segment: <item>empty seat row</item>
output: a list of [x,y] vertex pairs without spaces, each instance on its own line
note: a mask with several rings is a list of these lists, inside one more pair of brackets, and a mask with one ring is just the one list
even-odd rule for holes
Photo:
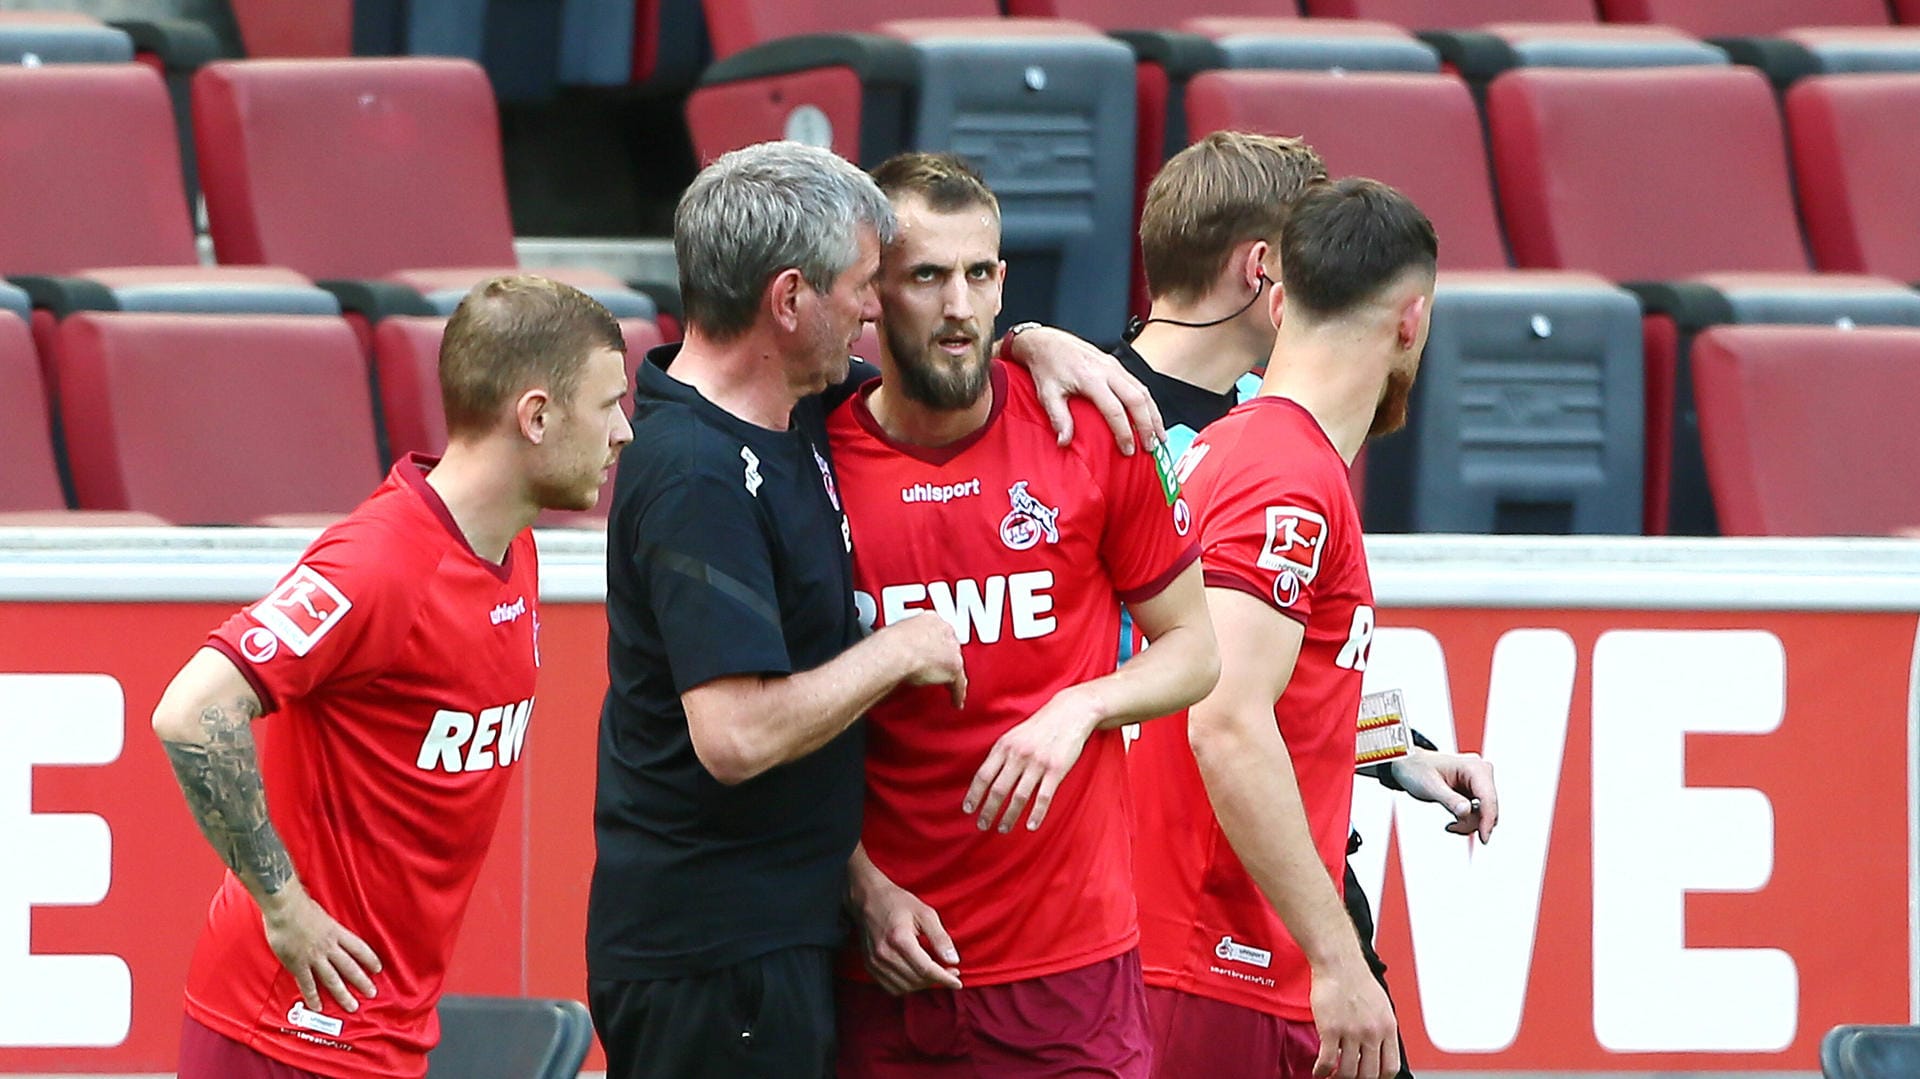
[[[338,318],[83,314],[63,324],[65,379],[83,391],[64,405],[69,425],[88,434],[69,451],[83,511],[62,511],[47,432],[31,402],[39,388],[26,327],[17,316],[0,312],[0,451],[9,465],[0,475],[0,524],[312,524],[352,508],[380,479],[372,405],[354,333]],[[1714,504],[1730,535],[1886,535],[1920,528],[1920,491],[1909,480],[1920,464],[1920,432],[1905,420],[1909,402],[1920,395],[1920,329],[1738,326],[1707,329],[1694,345],[1701,427]],[[434,453],[445,443],[445,426],[431,385],[443,321],[399,317],[380,326],[382,403],[396,451]],[[654,338],[648,324],[625,323],[630,369]],[[548,515],[542,525],[599,523],[610,483],[595,512]]]
[[[689,86],[709,61],[788,34],[865,29],[880,19],[1014,16],[1074,19],[1108,30],[1174,30],[1192,9],[1171,9],[1147,0],[929,0],[894,6],[890,13],[861,22],[858,6],[789,4],[779,0],[570,0],[548,16],[560,24],[554,32],[527,35],[529,47],[553,50],[551,81],[571,86],[639,85],[669,89]],[[1809,28],[1876,28],[1902,22],[1920,26],[1920,0],[1612,0],[1299,0],[1214,0],[1196,13],[1219,17],[1346,19],[1389,23],[1410,31],[1467,30],[1502,23],[1656,24],[1701,38],[1746,38],[1781,35]],[[425,13],[434,9],[481,8],[474,0],[420,0],[409,6],[397,0],[361,0],[361,8],[387,9],[385,26],[400,26],[391,12],[410,7]],[[407,51],[400,36],[390,33],[386,52]],[[478,37],[457,54],[480,57]],[[477,15],[466,20],[475,35],[484,20]]]
[[[82,313],[59,326],[60,416],[68,433],[65,457],[80,513],[67,518],[40,372],[24,321],[11,312],[0,312],[0,497],[0,524],[22,523],[19,514],[84,523],[243,524],[346,512],[366,496],[382,475],[380,415],[391,460],[414,452],[437,455],[447,443],[436,372],[444,318],[396,318],[381,324],[371,384],[366,359],[352,329],[340,317]],[[630,371],[660,339],[651,322],[622,319]],[[586,514],[547,514],[544,525],[595,523],[606,515],[603,505]]]
[[[0,67],[0,236],[0,271],[32,298],[34,332],[57,399],[57,319],[79,310],[351,314],[364,346],[371,345],[371,324],[388,313],[446,314],[472,283],[516,265],[492,99],[482,72],[469,62],[420,60],[222,62],[204,69],[195,82],[208,210],[221,266],[201,266],[185,204],[167,96],[157,74],[139,64]],[[554,272],[597,296],[621,317],[651,317],[653,302],[602,271]]]
[[[1920,295],[1904,285],[1920,278],[1920,230],[1914,226],[1920,164],[1909,151],[1920,112],[1920,76],[1822,77],[1795,89],[1789,109],[1808,227],[1819,261],[1810,264],[1796,213],[1780,116],[1764,78],[1749,70],[1722,67],[1610,72],[1530,69],[1496,78],[1486,99],[1499,201],[1495,202],[1471,92],[1450,75],[1215,72],[1195,77],[1187,106],[1194,133],[1233,127],[1302,136],[1322,152],[1334,172],[1373,175],[1402,187],[1433,215],[1441,240],[1442,286],[1436,305],[1435,340],[1443,344],[1467,326],[1451,326],[1457,271],[1522,269],[1587,272],[1633,288],[1645,309],[1641,377],[1552,374],[1509,366],[1500,386],[1489,383],[1498,365],[1476,367],[1475,386],[1425,376],[1436,419],[1424,425],[1417,410],[1410,437],[1381,451],[1417,455],[1405,464],[1411,490],[1374,489],[1413,508],[1406,527],[1434,528],[1420,501],[1457,508],[1467,504],[1423,476],[1421,459],[1452,470],[1486,441],[1459,426],[1476,415],[1457,395],[1499,397],[1508,418],[1506,443],[1531,429],[1541,444],[1617,445],[1621,405],[1644,399],[1644,513],[1633,531],[1703,533],[1714,530],[1687,361],[1689,337],[1709,324],[1740,322],[1920,325]],[[1531,514],[1553,485],[1521,484],[1504,496]],[[1528,353],[1482,347],[1462,356],[1523,356]],[[1596,442],[1600,417],[1618,434]],[[1510,263],[1497,218],[1513,244]],[[1555,336],[1568,324],[1548,317]],[[1872,145],[1855,152],[1845,138]]]

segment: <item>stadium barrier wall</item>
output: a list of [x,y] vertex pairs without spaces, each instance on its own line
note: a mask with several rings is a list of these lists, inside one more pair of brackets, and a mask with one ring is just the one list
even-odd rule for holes
[[[1445,833],[1443,811],[1357,784],[1358,872],[1381,908],[1381,938],[1411,1055],[1424,1073],[1806,1073],[1816,1070],[1818,1037],[1836,1022],[1910,1022],[1916,1013],[1915,753],[1920,544],[1906,542],[1379,537],[1370,542],[1380,610],[1367,688],[1402,688],[1414,723],[1442,745],[1476,747],[1496,763],[1502,798],[1500,829],[1486,848]],[[146,719],[171,673],[235,606],[265,595],[312,534],[261,530],[0,530],[0,1073],[163,1073],[172,1069],[182,977],[220,868],[191,823]],[[603,537],[542,533],[541,685],[524,759],[462,934],[450,990],[580,997],[596,725],[604,683]]]

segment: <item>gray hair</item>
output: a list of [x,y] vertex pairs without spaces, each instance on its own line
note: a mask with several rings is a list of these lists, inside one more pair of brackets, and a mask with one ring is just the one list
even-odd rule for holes
[[828,150],[788,141],[760,143],[727,153],[701,171],[682,195],[675,214],[674,245],[686,322],[723,341],[751,328],[767,283],[784,269],[797,269],[811,288],[824,293],[859,256],[859,227],[872,227],[882,245],[893,242],[898,227],[890,203],[867,174]]

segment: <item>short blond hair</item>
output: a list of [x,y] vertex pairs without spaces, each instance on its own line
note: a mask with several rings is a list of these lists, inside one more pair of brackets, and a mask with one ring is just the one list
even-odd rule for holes
[[975,167],[960,155],[948,152],[907,151],[894,155],[875,168],[871,174],[883,193],[892,201],[916,194],[936,213],[951,213],[978,206],[990,210],[995,219],[999,218],[999,202]]
[[1212,287],[1237,244],[1260,239],[1277,245],[1293,204],[1312,182],[1327,180],[1327,169],[1317,153],[1300,139],[1237,131],[1219,131],[1208,135],[1174,155],[1159,171],[1146,192],[1139,230],[1145,278],[1151,298],[1191,302],[1203,297]]
[[481,435],[493,429],[507,403],[535,385],[544,386],[558,403],[566,403],[582,379],[588,356],[599,349],[626,350],[619,322],[600,303],[573,287],[532,273],[494,277],[473,287],[448,322],[441,344],[438,367],[446,422],[450,437]]

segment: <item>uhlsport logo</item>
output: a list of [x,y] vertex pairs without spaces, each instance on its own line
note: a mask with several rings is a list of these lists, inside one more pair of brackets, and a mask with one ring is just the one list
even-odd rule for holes
[[1012,550],[1021,551],[1034,547],[1044,537],[1049,544],[1057,544],[1060,538],[1057,526],[1058,509],[1047,506],[1028,491],[1029,480],[1015,482],[1008,490],[1012,508],[1000,524],[1000,535],[1005,545]]
[[296,1000],[286,1013],[286,1020],[291,1026],[335,1037],[342,1033],[344,1020],[307,1009],[302,1000]]
[[977,477],[969,480],[948,484],[917,483],[901,490],[902,503],[936,503],[943,504],[959,498],[978,496],[981,492],[981,482]]
[[1223,936],[1213,952],[1221,960],[1241,963],[1269,969],[1272,959],[1272,952],[1236,942],[1229,936]]

